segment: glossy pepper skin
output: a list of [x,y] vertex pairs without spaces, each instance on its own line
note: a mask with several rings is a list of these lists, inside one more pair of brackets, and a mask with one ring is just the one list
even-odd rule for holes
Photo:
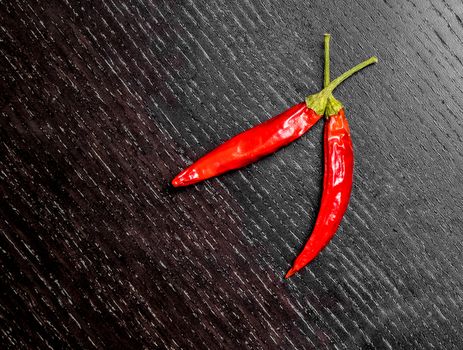
[[303,249],[294,262],[292,267],[287,273],[285,277],[288,278],[312,261],[329,242],[335,234],[337,229],[348,206],[352,187],[354,159],[352,142],[348,123],[344,111],[343,107],[335,114],[330,116],[326,122],[324,128],[324,167],[323,190],[320,208],[313,231]]
[[275,152],[279,149],[287,145],[303,135],[322,117],[310,108],[309,109],[306,103],[299,103],[280,114],[266,121],[235,136],[207,154],[195,162],[176,176],[172,181],[172,185],[177,187],[190,185],[224,173],[232,170],[240,168],[252,163],[265,156]]

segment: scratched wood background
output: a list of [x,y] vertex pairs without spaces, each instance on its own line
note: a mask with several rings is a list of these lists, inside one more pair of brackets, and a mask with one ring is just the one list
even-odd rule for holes
[[[267,1],[168,1],[164,0],[56,1],[5,0],[0,3],[0,163],[1,197],[0,245],[1,277],[0,337],[2,349],[68,348],[135,349],[463,349],[463,182],[463,3],[459,0]],[[381,61],[342,84],[335,95],[346,104],[356,152],[355,181],[351,203],[336,237],[314,263],[287,282],[282,278],[313,227],[321,194],[323,122],[286,149],[251,166],[186,189],[172,190],[167,185],[174,175],[193,160],[235,134],[278,113],[322,87],[322,33],[332,32],[332,65],[333,77],[375,53]]]

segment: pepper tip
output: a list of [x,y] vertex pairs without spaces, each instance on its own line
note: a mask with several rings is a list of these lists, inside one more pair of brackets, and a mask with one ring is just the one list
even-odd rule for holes
[[177,187],[181,186],[181,182],[179,178],[178,180],[178,177],[175,177],[171,182],[171,183],[173,187]]
[[287,279],[295,274],[297,271],[293,266],[286,274],[284,278]]

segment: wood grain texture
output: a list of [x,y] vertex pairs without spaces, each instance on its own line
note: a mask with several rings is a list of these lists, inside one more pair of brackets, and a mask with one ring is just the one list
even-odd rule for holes
[[[1,192],[0,251],[1,273],[0,337],[2,348],[245,349],[463,349],[463,242],[463,181],[463,8],[460,0],[356,1],[177,1],[7,1],[0,3],[0,180]],[[318,209],[322,171],[322,122],[292,145],[254,165],[189,188],[174,191],[166,185],[177,172],[199,156],[235,134],[278,113],[321,88],[322,82],[322,33],[332,33],[332,77],[375,53],[381,61],[339,86],[335,94],[346,106],[356,154],[355,181],[351,203],[336,237],[314,263],[287,282],[282,277],[309,234]]]

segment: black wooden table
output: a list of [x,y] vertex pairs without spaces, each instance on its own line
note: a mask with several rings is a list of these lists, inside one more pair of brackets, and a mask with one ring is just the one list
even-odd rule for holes
[[[1,282],[0,335],[2,348],[149,349],[356,349],[463,349],[463,197],[463,8],[460,0],[256,1],[52,1],[6,0],[0,4],[0,171],[1,197],[0,244]],[[237,133],[280,112],[322,87],[323,35],[326,31],[332,34],[332,77],[376,53],[380,62],[345,82],[334,94],[346,105],[355,149],[355,182],[349,209],[334,240],[311,265],[289,280],[282,278],[313,227],[321,195],[323,122],[282,151],[246,168],[185,189],[173,190],[167,186],[172,177],[190,162]]]

